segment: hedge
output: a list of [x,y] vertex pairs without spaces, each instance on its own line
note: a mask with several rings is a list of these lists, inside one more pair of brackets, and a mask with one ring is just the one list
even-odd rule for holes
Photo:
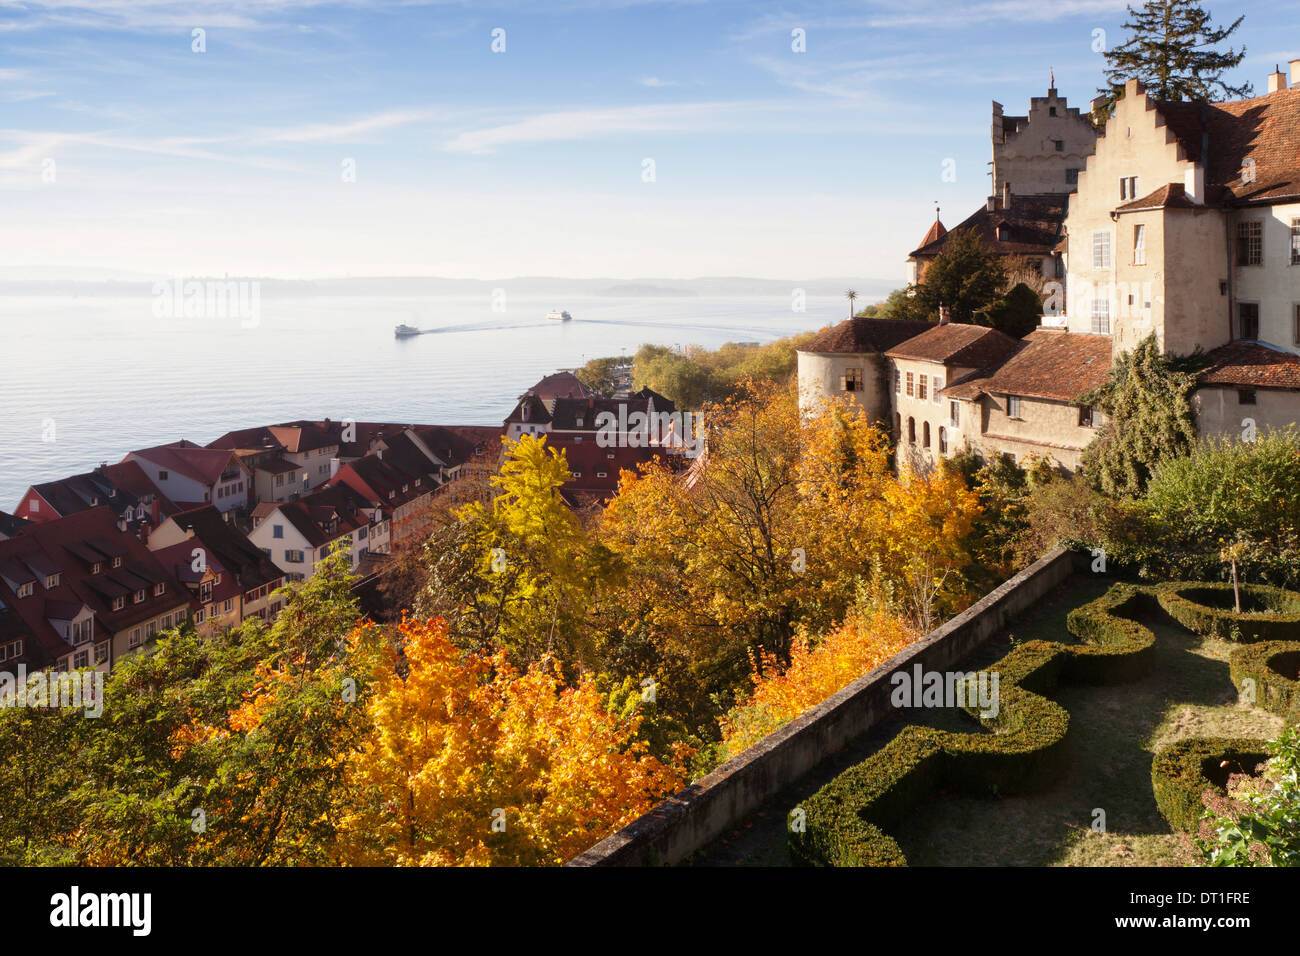
[[[1268,758],[1267,743],[1259,738],[1188,738],[1175,743],[1157,753],[1153,761],[1151,775],[1154,796],[1161,814],[1174,829],[1195,833],[1204,812],[1203,795],[1207,790],[1225,796],[1227,778],[1230,773],[1249,772]],[[1227,760],[1229,767],[1221,766]]]
[[1295,675],[1300,668],[1300,641],[1268,641],[1235,648],[1230,661],[1230,674],[1233,682],[1241,691],[1247,678],[1254,681],[1255,705],[1269,711],[1300,723],[1300,680],[1289,675]]
[[[1300,638],[1300,595],[1285,589],[1265,585],[1241,584],[1240,589],[1243,600],[1262,606],[1270,610],[1237,612],[1231,609],[1233,587],[1231,583],[1206,583],[1180,582],[1157,586],[1154,590],[1160,605],[1175,621],[1196,634],[1248,642],[1294,639]],[[1238,635],[1233,637],[1234,625]]]
[[1119,615],[1135,613],[1152,600],[1145,589],[1119,583],[1098,599],[1072,611],[1066,623],[1071,632],[1088,643],[1073,645],[1035,640],[1016,647],[989,671],[999,674],[999,708],[996,717],[984,717],[975,702],[965,708],[991,732],[960,734],[909,724],[875,755],[840,774],[802,804],[804,830],[790,833],[789,848],[796,863],[833,866],[906,865],[904,853],[883,830],[901,821],[903,813],[940,787],[966,792],[1004,794],[1032,790],[1061,772],[1069,721],[1068,711],[1047,697],[1062,679],[1070,683],[1120,682],[1140,678],[1154,666],[1155,637],[1148,627]]

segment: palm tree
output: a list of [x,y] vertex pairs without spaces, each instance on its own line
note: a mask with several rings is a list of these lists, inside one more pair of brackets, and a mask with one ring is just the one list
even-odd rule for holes
[[855,314],[853,306],[855,300],[858,294],[855,290],[849,289],[844,293],[850,304],[850,308],[849,317],[852,318]]

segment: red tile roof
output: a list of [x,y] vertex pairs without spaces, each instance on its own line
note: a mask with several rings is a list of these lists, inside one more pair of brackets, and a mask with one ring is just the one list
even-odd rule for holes
[[1192,202],[1186,195],[1184,183],[1171,183],[1163,186],[1148,195],[1117,207],[1117,211],[1123,212],[1167,208],[1181,208],[1192,209],[1199,208],[1197,204]]
[[[72,648],[49,623],[50,614],[65,613],[70,604],[85,605],[96,615],[96,642],[172,610],[194,606],[179,582],[164,569],[139,538],[118,531],[115,515],[104,505],[52,521],[29,525],[14,537],[0,542],[0,633],[5,640],[24,638],[24,655],[3,662],[6,669],[25,662],[29,669],[46,667]],[[16,596],[16,584],[34,581],[34,594],[21,599]],[[57,572],[60,576],[58,586],[45,589],[45,576]],[[127,599],[124,608],[113,611],[112,600],[119,595]],[[133,599],[134,592],[144,590],[144,600],[137,604]],[[164,594],[154,596],[154,585],[165,584]],[[112,568],[112,558],[122,557],[121,567]],[[99,574],[91,574],[95,563],[101,566]]]
[[881,353],[933,327],[932,322],[855,317],[824,330],[811,340],[800,347],[798,351],[810,353]]
[[557,398],[585,399],[591,397],[595,397],[596,393],[585,385],[572,372],[562,371],[546,376],[528,390],[526,394],[531,393],[548,402]]
[[1300,389],[1300,356],[1259,343],[1238,341],[1218,347],[1206,355],[1212,364],[1199,374],[1201,385],[1283,389]]
[[1045,329],[1038,329],[1022,340],[1022,349],[1000,366],[976,381],[957,382],[951,387],[962,391],[951,397],[970,397],[976,390],[989,393],[1020,395],[1072,402],[1107,380],[1111,367],[1112,341],[1109,336]]
[[885,353],[894,358],[935,361],[947,365],[979,369],[998,365],[1021,347],[1017,340],[994,328],[964,323],[949,323],[934,326]]
[[[1191,160],[1201,162],[1203,142],[1208,142],[1207,193],[1214,187],[1222,187],[1228,204],[1250,204],[1300,196],[1300,88],[1290,88],[1265,95],[1232,102],[1208,103],[1155,101],[1156,108]],[[1244,174],[1248,159],[1253,161],[1253,179],[1247,183]]]
[[122,461],[127,462],[133,457],[142,458],[165,470],[172,471],[192,479],[205,486],[215,485],[232,460],[239,461],[231,449],[223,448],[202,447],[185,440],[132,452]]

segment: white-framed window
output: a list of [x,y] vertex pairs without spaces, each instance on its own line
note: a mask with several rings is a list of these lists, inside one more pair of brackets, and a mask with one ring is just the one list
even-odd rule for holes
[[1254,266],[1263,264],[1262,243],[1262,222],[1258,220],[1238,222],[1236,231],[1237,241],[1237,266]]
[[910,371],[906,373],[906,394],[909,398],[914,396],[914,373]]
[[841,380],[841,387],[843,391],[856,392],[863,391],[864,387],[863,371],[861,367],[850,367],[845,369],[845,374]]
[[1144,224],[1136,224],[1134,227],[1134,254],[1133,261],[1134,265],[1146,265],[1146,228]]
[[1112,267],[1111,252],[1111,233],[1106,230],[1099,230],[1093,232],[1093,269],[1108,269]]
[[895,365],[894,372],[894,389],[896,394],[901,395],[902,393],[902,375],[900,370]]
[[1131,201],[1138,198],[1138,177],[1134,176],[1121,177],[1119,181],[1120,187],[1120,201]]
[[96,562],[92,564],[91,573],[93,575],[97,575],[102,573],[103,569],[103,562]]
[[290,563],[300,563],[304,561],[304,552],[299,549],[286,549],[285,554],[285,560]]
[[155,586],[153,592],[154,596],[160,596],[164,594],[166,590],[165,582],[158,582]]
[[1292,218],[1290,225],[1290,264],[1295,265],[1300,265],[1300,218]]
[[111,606],[113,611],[121,611],[125,606],[126,600],[125,596],[118,596],[113,598]]
[[956,428],[960,428],[960,403],[956,400],[949,400],[949,415],[951,427]]
[[1110,327],[1109,299],[1100,296],[1095,296],[1091,303],[1091,331],[1096,334],[1110,334]]
[[1016,419],[1020,419],[1022,410],[1021,407],[1021,397],[1012,395],[1007,398],[1007,413],[1009,418]]
[[233,598],[227,598],[224,603],[223,608],[223,613],[231,613],[233,609]]
[[142,638],[141,629],[138,627],[133,629],[128,639],[128,646],[131,648],[137,648],[141,646],[142,642]]
[[26,582],[21,584],[20,584],[17,590],[17,597],[20,599],[30,597],[34,592],[34,582]]
[[138,604],[143,603],[146,597],[146,593],[145,589],[140,589],[135,591],[133,597],[133,603]]
[[55,588],[59,586],[61,578],[61,573],[56,572],[45,577],[44,581],[44,585],[47,590]]
[[29,514],[40,513],[40,500],[33,498],[28,502],[28,510]]
[[122,564],[122,559],[119,555],[112,558],[111,567],[115,569],[120,568]]
[[89,642],[93,640],[94,630],[94,618],[89,618],[79,622],[73,622],[71,630],[71,645],[76,646]]
[[916,396],[918,400],[924,401],[927,397],[927,387],[928,375],[922,374],[918,376]]
[[96,645],[95,650],[95,663],[99,664],[107,662],[109,655],[109,642],[105,641]]
[[90,662],[89,657],[89,650],[74,653],[73,658],[72,665],[74,669],[80,669],[88,667]]
[[939,376],[933,376],[931,381],[932,389],[932,399],[935,404],[941,403],[940,392],[943,387],[943,384]]

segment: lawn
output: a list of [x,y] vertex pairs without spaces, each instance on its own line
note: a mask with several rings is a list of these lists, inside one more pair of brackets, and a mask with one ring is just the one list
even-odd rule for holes
[[[1176,865],[1182,862],[1182,837],[1172,832],[1157,810],[1149,777],[1154,752],[1181,738],[1208,735],[1272,737],[1283,727],[1281,718],[1239,702],[1228,671],[1229,641],[1195,636],[1158,611],[1144,621],[1157,636],[1157,663],[1152,673],[1138,682],[1097,686],[1062,685],[1054,696],[1071,714],[1067,774],[1033,794],[991,799],[944,793],[918,804],[906,822],[889,830],[913,865]],[[703,865],[782,865],[791,862],[785,848],[786,811],[847,767],[883,746],[904,724],[897,718],[868,735],[851,751],[819,768],[692,860]],[[1065,625],[1069,611],[1102,595],[1115,580],[1078,575],[961,665],[966,671],[998,662],[1015,642],[1038,638],[1077,644]],[[946,711],[915,712],[929,724],[968,732],[972,727],[964,715]],[[1105,833],[1092,829],[1099,810],[1104,812]]]

